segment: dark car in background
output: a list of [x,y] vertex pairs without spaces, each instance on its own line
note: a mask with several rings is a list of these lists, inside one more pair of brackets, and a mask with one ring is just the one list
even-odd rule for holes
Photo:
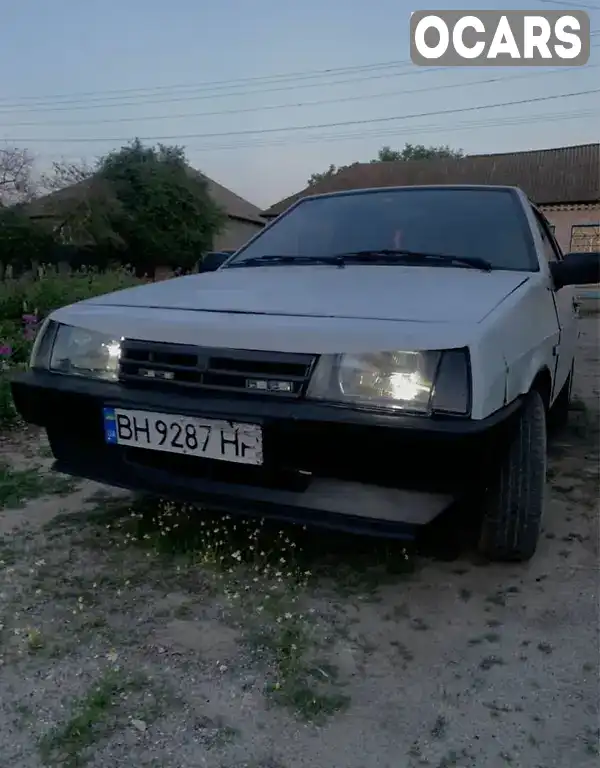
[[198,263],[197,268],[197,272],[208,272],[213,271],[217,267],[214,265],[219,265],[228,257],[232,255],[236,252],[234,248],[230,250],[212,251],[205,253]]

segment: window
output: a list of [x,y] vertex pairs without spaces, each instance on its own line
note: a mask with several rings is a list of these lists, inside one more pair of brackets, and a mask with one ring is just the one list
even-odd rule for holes
[[570,252],[589,252],[600,251],[600,223],[598,224],[593,224],[573,225],[571,229],[571,233]]
[[239,264],[246,259],[264,255],[299,256],[321,256],[360,250],[398,249],[485,258],[494,268],[525,271],[538,270],[538,265],[530,241],[527,222],[518,197],[509,191],[495,189],[414,187],[399,189],[377,189],[303,200],[240,251],[234,263]]
[[552,228],[545,218],[537,209],[533,208],[533,210],[539,229],[543,244],[545,255],[549,262],[557,261],[561,260],[561,253],[555,240]]

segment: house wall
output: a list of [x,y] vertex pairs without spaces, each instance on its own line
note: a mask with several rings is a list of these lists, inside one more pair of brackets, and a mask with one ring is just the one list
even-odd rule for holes
[[[541,206],[541,209],[548,220],[554,227],[554,233],[564,253],[582,251],[600,251],[600,203],[596,204],[584,205]],[[591,296],[596,303],[600,297],[600,283],[592,286],[580,286],[581,296]]]
[[564,253],[582,249],[584,239],[590,243],[587,249],[600,251],[600,203],[593,205],[585,206],[541,206],[541,209],[546,217],[555,228],[554,233]]
[[264,227],[257,223],[229,218],[227,225],[223,232],[216,236],[213,243],[213,250],[217,251],[222,250],[236,249],[240,247]]

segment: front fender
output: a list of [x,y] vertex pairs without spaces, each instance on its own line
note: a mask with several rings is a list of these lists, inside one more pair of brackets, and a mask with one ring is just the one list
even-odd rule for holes
[[[487,407],[507,405],[528,392],[540,371],[548,371],[552,382],[555,371],[555,350],[559,340],[559,326],[552,294],[544,277],[540,275],[529,280],[524,289],[509,296],[499,309],[486,319],[484,331],[481,336],[482,356],[489,368],[487,376],[490,390]],[[504,368],[502,403],[498,404],[500,387],[499,378],[500,359]]]

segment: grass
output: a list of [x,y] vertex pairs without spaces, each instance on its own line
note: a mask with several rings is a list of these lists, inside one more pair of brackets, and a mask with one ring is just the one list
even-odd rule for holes
[[454,750],[450,750],[446,755],[442,757],[437,766],[437,768],[453,768],[459,765],[459,761],[462,759],[460,753]]
[[350,698],[340,692],[321,693],[308,682],[295,678],[292,684],[287,683],[283,690],[274,692],[274,696],[304,719],[311,722],[322,723],[326,718],[346,709],[350,703]]
[[222,747],[234,741],[239,735],[239,730],[226,724],[221,717],[215,719],[202,715],[195,718],[194,725],[194,729],[199,735],[199,739],[206,748],[210,749]]
[[414,654],[403,642],[396,640],[391,641],[391,645],[395,647],[399,655],[404,662],[408,663],[414,660]]
[[433,739],[439,740],[444,738],[446,734],[448,726],[448,720],[443,716],[441,715],[436,718],[436,720],[431,730],[431,735]]
[[415,563],[402,543],[381,541],[347,534],[337,534],[335,551],[331,549],[332,538],[291,525],[259,519],[236,518],[215,514],[187,505],[139,500],[129,511],[129,523],[121,526],[130,541],[142,539],[156,550],[164,554],[186,554],[203,557],[205,564],[225,567],[233,552],[241,556],[233,559],[251,566],[261,563],[274,565],[283,557],[286,563],[292,558],[296,572],[310,571],[313,577],[321,582],[329,581],[339,594],[371,593],[387,581],[396,581],[413,572]]
[[11,467],[7,462],[1,462],[0,467],[0,509],[7,508],[18,508],[23,506],[27,501],[45,496],[54,495],[65,496],[73,491],[75,484],[72,479],[55,473],[42,473],[39,467],[19,470]]
[[321,722],[327,717],[347,708],[351,699],[340,690],[337,667],[315,658],[321,646],[313,634],[307,617],[287,613],[275,616],[275,621],[263,624],[260,634],[256,634],[250,639],[259,658],[262,652],[266,650],[266,658],[271,662],[269,680],[265,692],[273,702],[284,706],[306,721]]
[[488,671],[494,667],[504,665],[505,661],[500,657],[492,655],[483,658],[479,666],[480,670]]
[[123,710],[123,696],[137,685],[132,680],[113,670],[109,670],[101,677],[85,696],[74,704],[73,713],[67,721],[55,727],[40,740],[39,747],[40,755],[45,765],[66,768],[78,768],[87,762],[85,751],[90,748],[124,725]]
[[[316,662],[324,647],[323,633],[311,612],[304,604],[312,589],[322,582],[323,576],[316,576],[309,566],[320,561],[319,556],[300,545],[310,539],[309,533],[263,521],[208,514],[191,506],[140,499],[129,505],[108,505],[106,517],[99,511],[90,518],[101,546],[110,550],[133,546],[148,550],[153,554],[153,562],[167,568],[183,588],[187,577],[190,588],[197,589],[199,572],[208,579],[211,594],[225,598],[226,619],[241,631],[253,659],[263,670],[267,679],[265,692],[269,700],[286,707],[303,720],[320,720],[345,708],[350,704],[332,667]],[[353,586],[361,584],[370,595],[377,584],[364,576],[368,568],[363,549]],[[406,553],[402,553],[402,563],[409,562]],[[65,519],[58,523],[65,526],[73,522]],[[351,567],[346,563],[345,576]],[[379,564],[372,563],[374,571]]]
[[481,636],[477,636],[469,639],[468,644],[470,646],[477,646],[483,644],[484,642],[491,643],[498,643],[501,639],[501,635],[496,632],[488,632]]
[[581,738],[582,740],[587,754],[595,757],[600,755],[600,729],[593,729],[587,725]]
[[18,554],[16,547],[15,548],[13,539],[10,544],[5,541],[0,540],[0,568],[2,568],[10,566],[17,562]]
[[[382,583],[402,580],[414,570],[414,562],[401,543],[380,541],[337,533],[335,538],[279,523],[214,514],[192,506],[142,498],[131,501],[98,499],[98,507],[92,512],[58,517],[45,529],[48,536],[61,535],[67,529],[77,528],[80,542],[101,550],[103,558],[122,560],[125,550],[134,547],[140,550],[138,558],[129,558],[148,566],[141,569],[143,579],[169,580],[170,586],[197,595],[200,581],[203,593],[219,603],[220,618],[240,632],[251,660],[265,676],[265,695],[271,703],[284,706],[302,720],[319,721],[348,707],[350,703],[336,669],[322,659],[332,652],[327,631],[337,607],[332,603],[327,616],[316,616],[308,605],[313,594],[357,595],[372,601]],[[86,584],[64,584],[60,591],[85,594]],[[171,609],[180,619],[189,617],[189,606]],[[416,630],[429,630],[427,622],[417,619],[414,624]],[[94,587],[100,590],[103,573],[94,574]],[[129,569],[128,580],[136,579]]]
[[506,607],[506,595],[505,591],[499,590],[489,595],[485,598],[485,602],[491,605],[502,607]]
[[46,644],[45,639],[41,631],[37,629],[33,628],[27,631],[26,640],[28,649],[30,653],[35,653],[43,649]]

